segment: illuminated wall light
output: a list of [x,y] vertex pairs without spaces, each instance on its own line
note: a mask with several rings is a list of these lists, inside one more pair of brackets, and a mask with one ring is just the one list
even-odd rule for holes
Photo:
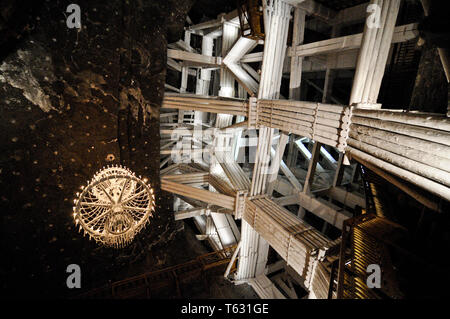
[[147,184],[147,179],[137,178],[133,172],[126,168],[121,166],[109,166],[96,173],[86,187],[81,187],[82,193],[77,193],[77,197],[74,201],[75,205],[73,214],[75,221],[75,225],[79,225],[79,231],[83,230],[83,234],[103,245],[118,248],[126,246],[133,240],[135,236],[149,221],[153,215],[152,211],[155,211],[155,200],[151,186]]

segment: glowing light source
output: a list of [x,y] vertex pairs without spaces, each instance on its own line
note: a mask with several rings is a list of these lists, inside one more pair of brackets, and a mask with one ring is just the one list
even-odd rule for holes
[[76,224],[80,224],[80,230],[99,243],[116,248],[124,247],[130,243],[138,232],[149,223],[155,209],[155,199],[152,188],[146,184],[146,179],[142,180],[127,168],[120,166],[108,166],[95,174],[93,178],[83,190],[81,194],[77,194],[73,216]]

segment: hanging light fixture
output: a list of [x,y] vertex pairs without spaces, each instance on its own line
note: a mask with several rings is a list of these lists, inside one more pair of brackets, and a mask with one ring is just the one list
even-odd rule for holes
[[125,246],[131,242],[136,234],[149,222],[155,208],[155,199],[153,189],[147,184],[147,180],[136,177],[134,173],[125,167],[119,166],[108,166],[95,174],[86,187],[82,187],[82,192],[77,194],[77,199],[73,202],[75,203],[73,215],[75,222],[79,227],[79,231],[83,230],[89,237],[104,245],[116,248],[120,248]]

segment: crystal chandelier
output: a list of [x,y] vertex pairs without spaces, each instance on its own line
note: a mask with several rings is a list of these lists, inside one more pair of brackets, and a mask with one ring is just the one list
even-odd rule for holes
[[83,230],[89,237],[106,246],[117,248],[123,247],[130,243],[134,237],[149,221],[155,208],[155,199],[152,188],[147,184],[147,180],[136,177],[135,174],[125,167],[119,166],[109,166],[97,172],[87,186],[82,188],[82,192],[77,194],[77,199],[74,200],[73,216],[76,224],[79,225],[79,231]]

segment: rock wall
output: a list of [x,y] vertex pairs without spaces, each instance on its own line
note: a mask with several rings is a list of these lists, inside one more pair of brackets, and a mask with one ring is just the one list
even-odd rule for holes
[[[109,280],[115,280],[134,263],[145,259],[151,268],[152,259],[146,258],[154,249],[164,251],[164,244],[170,240],[177,228],[172,218],[171,198],[159,190],[159,110],[164,92],[168,35],[181,37],[186,14],[193,1],[107,1],[87,0],[74,2],[81,7],[81,29],[69,29],[66,24],[66,7],[74,1],[53,1],[5,1],[1,8],[0,19],[0,142],[1,275],[2,292],[11,297],[61,297],[73,293],[66,288],[66,267],[73,263],[81,266],[83,288],[87,289]],[[104,248],[89,240],[76,230],[71,213],[75,194],[93,175],[96,171],[109,164],[121,164],[146,177],[156,190],[156,213],[151,224],[140,233],[129,247],[119,250]]]

